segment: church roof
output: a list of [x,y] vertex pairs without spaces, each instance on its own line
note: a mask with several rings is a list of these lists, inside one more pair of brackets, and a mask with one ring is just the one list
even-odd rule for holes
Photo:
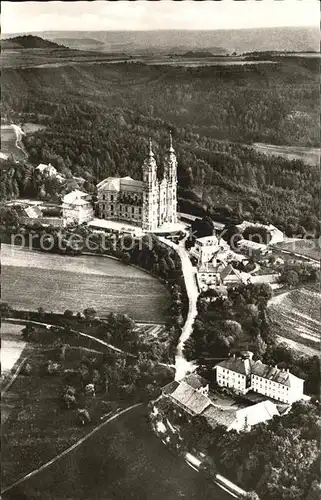
[[96,185],[98,190],[102,189],[107,191],[130,192],[134,191],[137,192],[143,192],[143,181],[135,180],[128,176],[120,178],[121,177],[108,177]]
[[143,190],[143,182],[138,180],[135,180],[130,177],[125,177],[120,179],[120,190],[123,191],[131,191],[142,192]]
[[119,191],[120,189],[120,178],[114,177],[108,177],[97,184],[97,189],[99,190],[101,189],[113,191]]

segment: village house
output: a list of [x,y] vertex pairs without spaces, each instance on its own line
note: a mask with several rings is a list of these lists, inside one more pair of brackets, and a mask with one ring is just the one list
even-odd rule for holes
[[93,207],[91,201],[91,196],[87,193],[77,190],[75,190],[64,196],[62,205],[64,226],[71,223],[80,224],[87,222],[93,219],[94,213]]
[[306,397],[303,392],[304,386],[304,380],[297,377],[290,373],[288,369],[281,369],[276,366],[270,366],[263,363],[259,360],[253,361],[253,353],[247,352],[240,357],[233,356],[221,362],[215,367],[216,373],[216,380],[219,386],[231,388],[240,394],[245,394],[251,391],[280,402],[290,404]]
[[212,268],[209,264],[206,269],[198,268],[197,276],[197,280],[198,286],[200,291],[206,291],[210,289],[214,289],[218,290],[223,288],[227,288],[235,286],[239,284],[248,284],[252,282],[252,277],[250,274],[236,270],[232,265],[233,264],[227,263],[229,264],[221,264]]
[[50,162],[47,166],[47,164],[42,164],[41,162],[36,168],[36,170],[46,177],[55,177],[58,181],[62,182],[66,179],[64,177],[59,174],[58,173],[55,167],[52,166]]

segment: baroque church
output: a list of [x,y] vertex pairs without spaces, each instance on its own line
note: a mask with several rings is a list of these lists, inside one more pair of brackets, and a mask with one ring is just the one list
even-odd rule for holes
[[170,136],[169,147],[166,152],[164,160],[164,171],[163,178],[159,180],[157,176],[157,166],[152,147],[151,139],[149,145],[149,152],[142,166],[143,181],[135,180],[128,176],[120,178],[114,177],[109,177],[100,182],[97,186],[98,196],[98,203],[99,217],[103,219],[124,221],[140,226],[145,231],[153,231],[166,224],[175,224],[177,221],[177,159],[173,148],[171,134]]

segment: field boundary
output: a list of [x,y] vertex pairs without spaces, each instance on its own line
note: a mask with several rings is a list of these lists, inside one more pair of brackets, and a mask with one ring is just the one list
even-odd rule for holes
[[24,357],[16,369],[14,374],[13,375],[10,380],[5,387],[1,392],[1,397],[6,393],[16,379],[20,372],[23,367],[23,366],[28,358],[29,357]]
[[27,480],[31,478],[54,463],[58,460],[72,451],[82,444],[86,440],[101,429],[104,426],[117,418],[122,415],[133,409],[142,405],[144,403],[137,403],[118,412],[100,424],[82,438],[75,443],[71,446],[55,457],[41,466],[15,482],[11,485],[1,490],[1,494],[5,493]]

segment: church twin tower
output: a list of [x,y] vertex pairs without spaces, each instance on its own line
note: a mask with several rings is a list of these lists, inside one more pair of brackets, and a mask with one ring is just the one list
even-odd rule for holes
[[142,222],[142,229],[148,231],[152,231],[158,228],[164,224],[175,224],[177,221],[177,159],[173,148],[171,134],[170,137],[170,143],[164,159],[164,174],[162,179],[158,181],[157,174],[157,166],[152,147],[151,139],[149,145],[149,153],[143,164],[143,199]]
[[143,181],[139,180],[135,180],[128,176],[120,178],[114,177],[108,177],[97,184],[98,210],[100,219],[121,221],[140,226],[145,231],[154,231],[163,225],[165,231],[169,228],[168,224],[175,224],[177,220],[177,162],[170,135],[170,143],[164,159],[164,173],[163,177],[160,181],[157,176],[157,166],[152,147],[151,140],[149,146],[149,153],[142,166],[143,176]]

